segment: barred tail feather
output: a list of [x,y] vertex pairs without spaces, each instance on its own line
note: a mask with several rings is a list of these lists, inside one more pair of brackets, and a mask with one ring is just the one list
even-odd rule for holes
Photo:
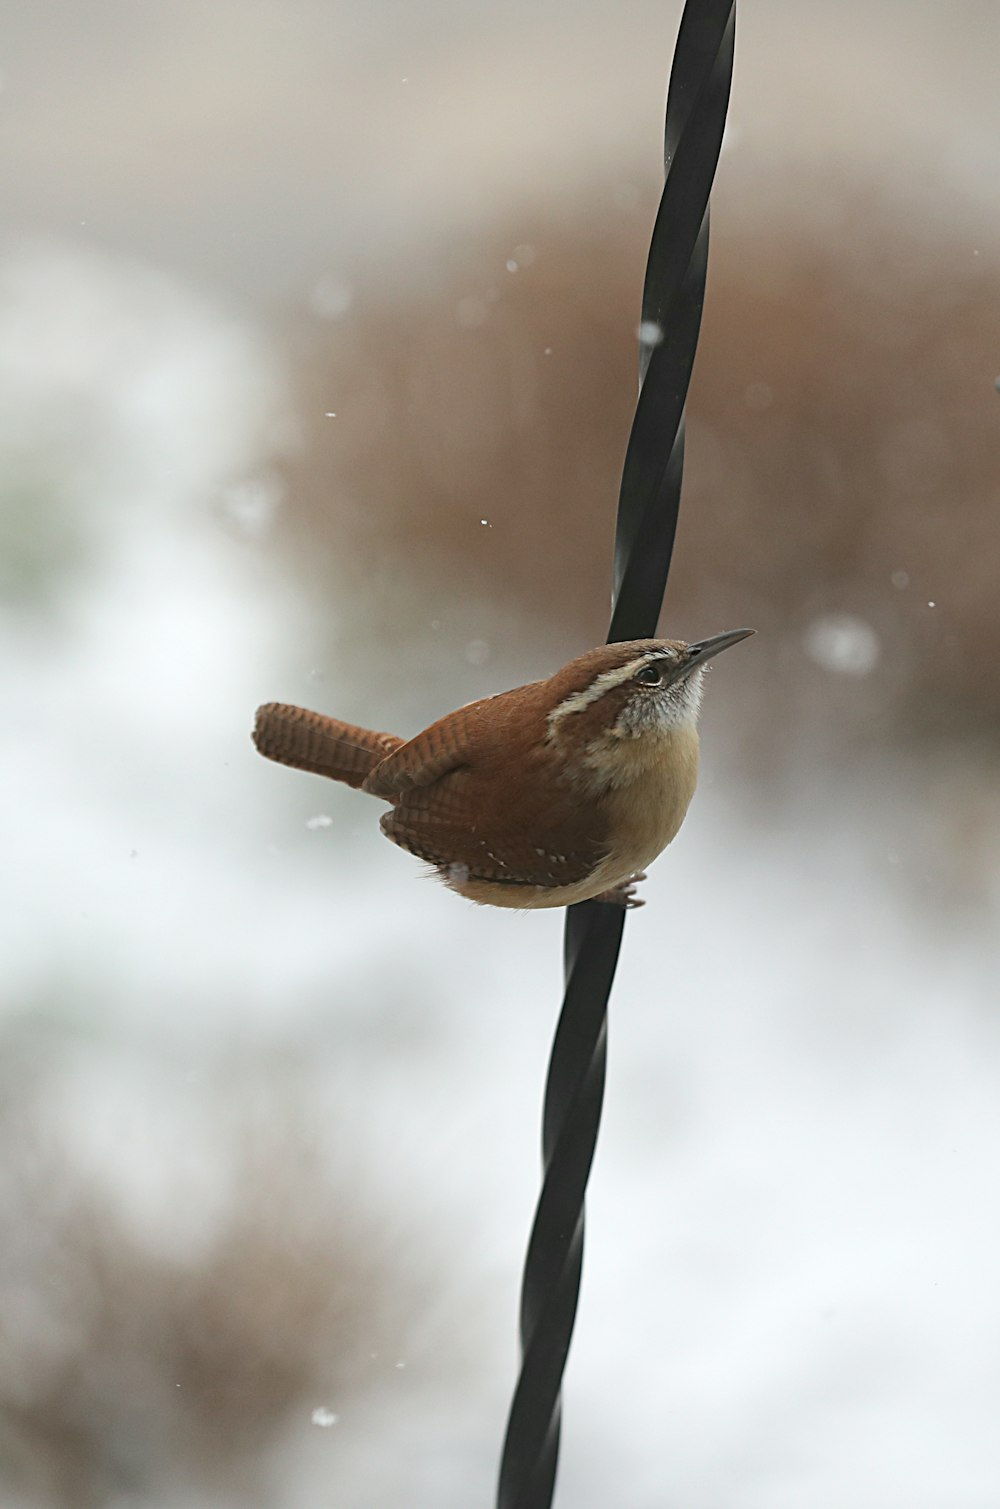
[[405,742],[402,738],[350,725],[334,718],[291,705],[272,703],[258,708],[252,738],[258,751],[271,760],[338,780],[356,788],[361,786],[369,772],[387,756]]

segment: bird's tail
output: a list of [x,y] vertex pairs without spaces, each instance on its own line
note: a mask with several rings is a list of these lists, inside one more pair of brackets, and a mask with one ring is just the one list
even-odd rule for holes
[[272,703],[258,708],[252,737],[257,750],[269,759],[343,782],[353,787],[360,787],[371,770],[406,741],[399,737],[350,725],[334,718],[291,705]]

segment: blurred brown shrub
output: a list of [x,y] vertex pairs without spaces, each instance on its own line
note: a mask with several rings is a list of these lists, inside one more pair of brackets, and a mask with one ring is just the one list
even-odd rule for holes
[[[664,625],[690,637],[749,621],[765,636],[744,659],[740,713],[749,734],[765,746],[791,695],[800,724],[834,725],[850,738],[996,731],[1000,702],[992,666],[1000,652],[1000,620],[994,610],[1000,470],[1000,401],[993,387],[1000,356],[997,258],[977,255],[943,217],[927,225],[854,183],[823,230],[755,211],[746,185],[732,224],[717,216],[702,342],[690,403],[686,493]],[[432,602],[499,602],[515,639],[530,640],[540,622],[567,652],[604,633],[614,506],[635,393],[637,308],[654,185],[648,202],[512,216],[476,242],[445,254],[419,288],[365,284],[342,319],[295,332],[306,442],[290,473],[286,539],[303,547],[297,568],[320,596],[338,583],[405,639],[410,621],[398,610],[416,577]],[[879,661],[864,678],[832,676],[810,659],[803,642],[810,624],[824,614],[847,615],[874,634]]]
[[[0,1310],[4,1318],[0,1351],[0,1481],[5,1501],[51,1509],[101,1509],[111,1502],[209,1502],[271,1503],[259,1476],[261,1459],[294,1412],[307,1429],[312,1408],[331,1398],[341,1407],[365,1392],[373,1383],[373,1357],[396,1354],[417,1281],[412,1253],[398,1274],[381,1224],[365,1216],[359,1178],[332,1174],[317,1104],[270,1062],[218,1069],[210,1078],[211,1112],[198,1157],[219,1172],[224,1194],[222,1218],[203,1222],[210,1234],[191,1255],[143,1237],[123,1215],[109,1182],[88,1177],[67,1151],[73,1123],[55,1116],[68,1059],[65,1047],[47,1067],[8,1039],[0,1127]],[[124,1060],[115,1068],[116,1080],[128,1082],[131,1066]]]

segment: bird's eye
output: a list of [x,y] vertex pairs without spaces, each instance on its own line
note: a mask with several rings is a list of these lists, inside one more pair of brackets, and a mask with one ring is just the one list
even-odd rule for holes
[[660,664],[652,663],[644,666],[635,673],[634,679],[638,682],[645,685],[659,685],[663,680],[664,669]]

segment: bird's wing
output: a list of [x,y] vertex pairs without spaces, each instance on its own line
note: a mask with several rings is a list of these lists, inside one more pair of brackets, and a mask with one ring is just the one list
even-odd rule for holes
[[495,806],[482,791],[474,773],[460,768],[437,780],[431,788],[411,788],[380,821],[384,835],[412,854],[443,869],[466,871],[469,878],[523,885],[557,886],[577,883],[589,877],[606,851],[597,845],[574,843],[570,852],[549,838],[550,824],[531,820],[530,816],[510,822],[508,814],[496,813]]
[[530,751],[537,740],[531,737],[527,756],[505,718],[506,693],[451,714],[384,758],[365,780],[363,789],[392,802],[393,808],[380,822],[385,835],[409,852],[445,870],[455,866],[473,878],[523,885],[571,885],[589,876],[606,851],[581,828],[579,803],[568,788],[553,792],[551,782],[537,777]]

